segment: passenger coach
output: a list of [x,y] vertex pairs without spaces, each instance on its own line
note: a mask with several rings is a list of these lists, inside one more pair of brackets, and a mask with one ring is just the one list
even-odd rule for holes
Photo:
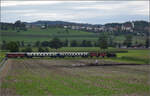
[[25,57],[29,58],[36,57],[55,57],[53,58],[59,57],[63,57],[61,58],[68,57],[116,57],[116,54],[112,53],[107,53],[93,52],[11,52],[13,53],[8,53],[7,52],[6,57],[11,58],[21,58]]

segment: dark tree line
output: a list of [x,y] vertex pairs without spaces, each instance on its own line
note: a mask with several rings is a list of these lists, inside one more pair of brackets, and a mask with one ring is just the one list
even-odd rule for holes
[[11,29],[12,30],[16,30],[18,32],[22,31],[20,30],[27,31],[26,24],[25,23],[20,21],[19,19],[18,21],[17,21],[14,23],[5,23],[1,22],[0,25],[0,29],[3,30],[7,30]]
[[[13,42],[15,41],[7,42],[4,40],[2,42],[1,49],[4,50],[10,50],[12,52],[18,52],[19,50],[19,48],[23,48],[23,49],[19,51],[26,52],[33,52],[32,47],[37,47],[39,52],[46,52],[50,51],[48,49],[49,47],[53,49],[54,49],[58,50],[56,49],[63,47],[100,47],[102,49],[107,49],[109,47],[114,47],[119,46],[119,47],[123,45],[124,47],[125,45],[128,49],[128,47],[132,47],[133,43],[132,45],[132,38],[134,38],[130,35],[126,35],[126,37],[122,45],[119,43],[113,42],[113,38],[108,36],[109,35],[103,34],[101,34],[98,40],[96,41],[98,42],[92,42],[88,40],[84,40],[80,43],[76,40],[74,40],[70,41],[66,39],[67,40],[63,41],[56,37],[49,41],[39,41],[35,42],[35,44],[33,45],[29,44],[25,45],[24,42],[25,41],[19,41]],[[148,36],[145,41],[145,45],[143,45],[147,48],[149,48],[150,42],[150,40]]]

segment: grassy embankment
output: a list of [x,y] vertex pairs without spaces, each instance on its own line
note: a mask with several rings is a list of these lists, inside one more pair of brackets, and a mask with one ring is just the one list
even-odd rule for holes
[[6,52],[0,50],[0,63],[5,56]]

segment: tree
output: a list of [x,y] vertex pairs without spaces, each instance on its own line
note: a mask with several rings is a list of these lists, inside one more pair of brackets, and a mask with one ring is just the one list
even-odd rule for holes
[[18,20],[14,23],[15,27],[20,27],[21,26],[21,22],[22,21]]
[[27,47],[24,49],[22,49],[22,52],[32,52],[32,48],[31,47]]
[[53,38],[50,42],[50,47],[53,48],[57,49],[62,47],[63,45],[63,44],[59,39],[55,37],[56,38]]
[[67,38],[64,43],[64,46],[67,47],[68,47],[68,44],[69,42]]
[[41,45],[40,41],[36,41],[35,44],[36,47],[39,47]]
[[100,34],[99,40],[98,40],[100,48],[103,49],[107,49],[108,47],[108,39],[106,35],[104,34]]
[[21,25],[21,21],[19,20],[14,23],[15,29],[17,29],[17,32],[19,32]]
[[91,41],[89,41],[83,40],[81,44],[82,47],[92,47],[92,45]]
[[108,46],[112,47],[116,46],[113,44],[115,44],[113,40],[113,37],[111,36],[109,37]]
[[6,50],[7,48],[7,44],[5,40],[3,40],[2,43],[1,48],[2,50]]
[[50,46],[49,45],[49,42],[47,41],[43,41],[42,43],[41,41],[41,46],[46,47]]
[[49,49],[47,48],[45,48],[45,52],[49,52]]
[[46,48],[39,47],[38,50],[38,52],[49,52],[49,50],[46,46]]
[[18,52],[19,51],[19,47],[17,43],[12,41],[8,43],[7,44],[7,49],[11,51],[12,52]]
[[31,44],[27,44],[28,47],[31,47]]
[[25,23],[24,23],[19,20],[15,22],[13,27],[16,27],[14,28],[13,29],[17,28],[15,29],[17,29],[17,32],[21,32],[19,31],[22,30],[26,31],[27,29]]
[[86,44],[86,40],[83,40],[81,44],[81,47],[87,47]]
[[127,47],[127,48],[130,47],[131,47],[132,43],[132,36],[131,35],[127,35],[125,41],[124,40],[124,45],[128,46]]
[[149,48],[150,42],[149,35],[146,39],[145,43],[145,47],[148,48]]
[[21,41],[21,46],[24,47],[24,41]]
[[20,41],[16,41],[16,42],[20,48],[20,45],[21,47]]
[[45,50],[41,47],[39,47],[38,50],[38,52],[45,52]]
[[27,30],[25,23],[21,23],[20,28],[20,30],[28,31]]
[[87,47],[92,47],[93,46],[91,41],[87,41],[87,43],[86,41]]
[[74,41],[71,41],[71,47],[77,47],[77,45],[78,45],[76,40],[72,40]]
[[95,41],[93,46],[95,47],[99,47],[99,44],[96,42]]

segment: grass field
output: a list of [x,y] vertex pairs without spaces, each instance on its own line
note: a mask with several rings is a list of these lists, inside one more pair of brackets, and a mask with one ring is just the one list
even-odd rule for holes
[[67,29],[69,30],[67,32],[66,29],[62,28],[51,28],[45,29],[35,28],[31,28],[33,29],[28,29],[28,31],[23,31],[17,32],[13,30],[2,31],[2,29],[0,32],[1,36],[1,40],[14,41],[22,41],[29,42],[42,41],[46,41],[44,40],[48,41],[52,39],[52,38],[56,36],[57,37],[58,37],[63,40],[67,39],[70,40],[79,40],[77,41],[85,40],[89,40],[93,41],[97,40],[98,36],[97,34],[90,32],[88,32],[76,30]]
[[144,58],[149,58],[149,54],[150,50],[149,49],[141,50],[136,50],[132,49],[134,50],[128,50],[128,53],[118,53],[118,57],[128,56],[131,57]]
[[1,61],[5,56],[6,52],[0,50],[0,63]]
[[140,63],[145,64],[150,64],[149,57],[150,59],[150,53],[149,55],[150,51],[149,49],[138,50],[134,49],[128,49],[130,50],[126,49],[124,49],[129,51],[126,53],[117,53],[117,58],[108,59],[110,58],[107,59],[118,62],[124,62],[131,63],[135,63],[142,64]]
[[[79,42],[83,40],[97,41],[99,37],[99,33],[86,32],[84,31],[74,30],[68,29],[68,31],[65,30],[67,29],[62,28],[50,27],[52,28],[45,29],[35,28],[31,28],[26,31],[23,31],[17,32],[13,30],[6,30],[8,31],[1,30],[0,32],[1,36],[1,40],[0,41],[4,40],[9,41],[25,41],[25,43],[34,43],[36,41],[50,41],[53,37],[57,37],[61,39],[62,40],[67,40],[65,39],[72,40],[77,40]],[[133,42],[134,44],[137,40],[138,43],[144,43],[145,41],[145,37],[139,36],[133,36]],[[121,43],[125,40],[125,36],[124,35],[120,35],[118,36],[114,36],[113,40],[116,42]]]
[[[88,62],[94,62],[91,60],[10,60],[7,62],[11,65],[11,69],[8,74],[4,79],[2,83],[1,92],[3,96],[13,96],[17,95],[22,96],[148,96],[148,95],[150,91],[149,79],[148,75],[150,71],[148,70],[149,66],[148,65],[138,66],[109,66],[77,67],[61,67],[61,65],[81,64],[85,64]],[[101,59],[99,62],[103,62]]]
[[78,34],[83,35],[89,35],[94,34],[90,32],[80,31],[68,29],[68,33],[66,30],[66,29],[63,28],[53,27],[46,29],[42,29],[38,27],[35,28],[31,28],[26,31],[22,31],[18,32],[16,30],[12,30],[2,31],[0,32],[5,32],[9,33],[7,32],[11,33],[10,32],[14,34],[16,34],[20,35],[18,34],[23,35],[59,35],[57,34],[64,35],[80,35]]

